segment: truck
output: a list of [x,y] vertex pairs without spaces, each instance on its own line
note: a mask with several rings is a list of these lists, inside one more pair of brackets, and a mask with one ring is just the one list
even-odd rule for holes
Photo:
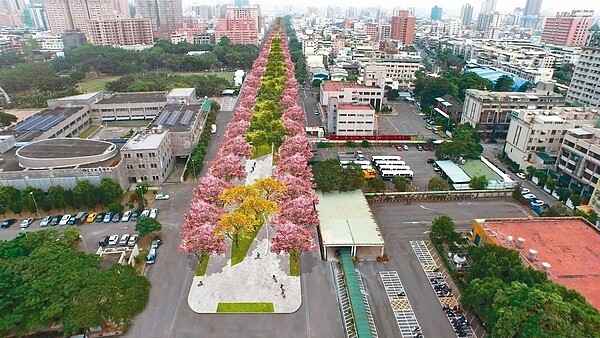
[[376,173],[375,169],[365,169],[367,170],[363,170],[363,175],[364,179],[375,179],[376,177]]
[[216,133],[217,129],[217,125],[216,124],[212,124],[211,127],[211,132],[212,134]]

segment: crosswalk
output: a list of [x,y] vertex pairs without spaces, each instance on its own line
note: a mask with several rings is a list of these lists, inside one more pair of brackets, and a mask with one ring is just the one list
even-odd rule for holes
[[402,337],[415,337],[415,332],[420,331],[420,327],[414,312],[405,292],[404,288],[397,272],[395,271],[380,271],[379,274],[384,286],[385,291],[391,306]]
[[[442,307],[448,307],[452,308],[456,306],[459,308],[460,304],[456,298],[452,295],[438,294],[436,291],[435,284],[431,281],[438,280],[446,281],[446,276],[439,272],[439,268],[428,247],[425,241],[410,241],[410,244],[419,262],[427,277],[434,292],[438,295],[438,299]],[[466,337],[477,337],[470,326],[465,329]],[[452,321],[449,316],[448,319],[452,326]]]

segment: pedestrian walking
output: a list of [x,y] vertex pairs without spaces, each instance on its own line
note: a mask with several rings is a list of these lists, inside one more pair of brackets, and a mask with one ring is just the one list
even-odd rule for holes
[[203,282],[201,281],[199,281],[198,286],[203,286]]
[[260,253],[258,252],[257,251],[255,259],[260,259]]
[[280,284],[280,287],[283,291],[284,285],[283,284]]
[[274,275],[272,275],[272,277],[276,284],[278,282],[276,276]]
[[285,294],[286,293],[282,290],[281,294],[284,299],[286,298]]

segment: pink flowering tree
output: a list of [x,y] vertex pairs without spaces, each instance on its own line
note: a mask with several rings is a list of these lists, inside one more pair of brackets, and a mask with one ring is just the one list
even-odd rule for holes
[[246,172],[242,162],[241,158],[231,154],[227,155],[217,154],[217,157],[210,163],[209,168],[209,173],[214,176],[222,179],[228,182],[234,179],[243,180],[246,176]]
[[316,196],[312,195],[313,196],[301,196],[291,200],[284,202],[280,204],[280,211],[277,215],[278,222],[282,222],[287,221],[299,226],[302,226],[310,228],[315,227],[319,225],[318,214],[314,206],[317,200]]
[[225,137],[229,138],[233,138],[238,136],[239,135],[244,135],[247,133],[250,122],[245,120],[239,120],[235,122],[231,122],[227,125],[225,133]]
[[295,105],[295,106],[287,108],[283,110],[282,117],[298,122],[302,122],[303,123],[305,121],[306,117],[305,113],[301,107],[297,105]]
[[313,192],[313,186],[311,182],[300,179],[288,173],[276,172],[273,174],[274,178],[283,182],[286,186],[287,190],[279,196],[279,203],[280,203],[297,198],[301,196],[310,196]]
[[309,181],[312,177],[312,173],[310,168],[307,164],[307,158],[299,154],[293,155],[293,156],[281,158],[277,164],[276,171],[281,172],[288,173],[300,179],[305,181]]
[[232,115],[231,121],[234,122],[241,121],[239,120],[245,121],[249,121],[252,114],[252,110],[243,106],[238,106],[235,110]]
[[283,118],[282,120],[285,127],[289,135],[293,136],[298,135],[305,134],[306,132],[305,128],[305,124],[287,118]]
[[278,254],[282,252],[288,253],[294,262],[298,262],[301,252],[312,251],[317,250],[317,245],[313,239],[314,235],[313,231],[305,227],[296,225],[290,222],[284,222],[278,225],[278,229],[276,234],[272,239],[272,244],[270,248],[271,252]]
[[194,197],[198,200],[203,201],[210,204],[221,207],[223,206],[223,202],[220,198],[220,196],[225,189],[231,188],[234,185],[222,179],[209,174],[201,177],[198,188],[194,192]]
[[195,228],[207,222],[216,224],[219,220],[224,211],[223,209],[212,204],[208,203],[204,201],[195,199],[190,205],[190,209],[187,214],[184,215],[184,219],[183,228],[187,230]]
[[314,157],[311,151],[311,147],[309,144],[305,133],[300,133],[293,136],[289,136],[285,138],[283,142],[279,148],[277,154],[279,159],[290,157],[298,154],[308,159]]
[[297,98],[291,95],[283,93],[283,94],[280,101],[280,105],[284,107],[284,108],[291,107],[295,106],[297,102]]
[[241,158],[250,158],[252,154],[252,150],[251,147],[246,140],[245,135],[241,135],[231,138],[224,138],[221,143],[221,147],[220,151],[225,155],[231,154]]
[[178,250],[181,252],[193,253],[198,259],[201,262],[207,258],[211,254],[222,254],[226,252],[226,247],[225,240],[216,236],[215,233],[215,225],[211,223],[204,223],[199,226],[193,228],[185,229],[181,235],[182,237],[182,241]]

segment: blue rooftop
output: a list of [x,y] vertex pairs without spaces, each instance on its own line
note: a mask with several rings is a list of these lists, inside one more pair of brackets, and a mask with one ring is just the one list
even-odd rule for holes
[[518,89],[522,85],[528,81],[520,77],[514,75],[507,72],[490,68],[482,67],[477,68],[472,68],[464,71],[469,72],[473,72],[481,77],[489,80],[494,84],[500,77],[504,75],[508,76],[512,78],[514,82],[513,89]]

